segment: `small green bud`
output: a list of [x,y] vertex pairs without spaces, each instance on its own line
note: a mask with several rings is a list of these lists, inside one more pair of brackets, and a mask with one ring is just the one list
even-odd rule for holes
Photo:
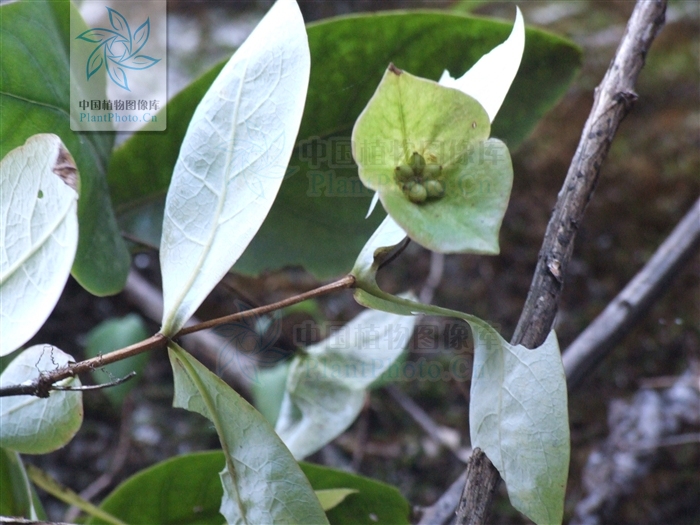
[[410,179],[410,178],[414,176],[413,169],[409,166],[405,164],[401,164],[395,168],[395,173],[397,180],[402,181],[406,181]]
[[442,170],[442,166],[437,164],[427,164],[423,170],[423,176],[427,179],[434,179],[440,176]]
[[445,191],[444,185],[441,181],[435,180],[429,180],[425,182],[425,188],[427,197],[434,198],[439,198],[443,196]]
[[415,183],[408,191],[408,197],[410,201],[417,204],[421,203],[425,201],[428,195],[426,189],[423,185],[419,183]]
[[414,152],[411,158],[410,164],[413,170],[416,175],[421,175],[426,164],[424,158],[418,152]]

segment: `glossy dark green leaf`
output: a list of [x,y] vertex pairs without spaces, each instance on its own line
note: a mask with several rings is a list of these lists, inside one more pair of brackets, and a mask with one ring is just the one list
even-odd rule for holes
[[[394,12],[348,16],[312,24],[308,28],[312,64],[308,98],[298,138],[298,147],[292,157],[285,182],[264,224],[235,267],[238,272],[255,273],[288,265],[301,265],[321,278],[348,271],[361,248],[383,218],[383,211],[377,211],[368,220],[364,218],[373,194],[359,182],[356,167],[350,155],[350,132],[355,121],[373,94],[389,62],[417,76],[437,80],[445,69],[458,78],[485,53],[505,40],[512,27],[512,22],[502,22],[439,12]],[[504,140],[510,149],[517,147],[539,119],[564,92],[580,65],[580,50],[569,41],[539,30],[527,29],[524,55],[520,70],[507,97],[492,126],[492,136]],[[186,127],[179,125],[161,133],[136,136],[115,152],[108,179],[121,211],[130,208],[125,226],[153,239],[160,239],[160,223],[149,220],[147,214],[157,217]],[[168,104],[169,122],[173,122],[172,113],[188,117],[216,74],[210,71]]]
[[36,133],[52,133],[59,136],[76,161],[81,178],[80,198],[78,205],[79,229],[79,243],[72,270],[73,276],[87,289],[98,296],[117,293],[124,285],[130,261],[113,213],[105,177],[109,157],[113,142],[113,133],[76,133],[70,129],[69,109],[71,72],[69,62],[69,11],[76,8],[68,0],[52,1],[38,0],[10,3],[0,6],[0,113],[0,158]]
[[29,519],[37,519],[44,516],[43,508],[39,502],[35,500],[34,493],[20,456],[17,452],[0,448],[0,488],[0,515],[22,517]]
[[388,525],[401,525],[410,523],[410,505],[396,488],[387,484],[354,474],[313,464],[301,462],[300,466],[315,490],[339,488],[354,489],[357,493],[348,495],[341,503],[326,512],[328,519],[332,525],[375,525],[379,524]]
[[[127,523],[198,525],[219,525],[224,522],[219,510],[223,493],[219,473],[226,464],[223,451],[208,451],[183,455],[166,460],[136,474],[119,485],[100,505],[101,509]],[[363,524],[397,525],[409,523],[410,506],[395,487],[371,479],[316,465],[302,462],[300,466],[314,490],[345,489],[357,490],[325,514],[332,525]],[[90,525],[105,524],[101,520],[92,517],[86,522]]]
[[[219,510],[223,493],[219,473],[223,469],[225,462],[222,451],[211,451],[180,456],[172,458],[139,472],[122,483],[101,503],[100,508],[127,523],[147,523],[151,525],[170,524],[176,523],[182,525],[220,525],[225,521]],[[93,525],[107,523],[96,518],[90,518],[87,523]]]

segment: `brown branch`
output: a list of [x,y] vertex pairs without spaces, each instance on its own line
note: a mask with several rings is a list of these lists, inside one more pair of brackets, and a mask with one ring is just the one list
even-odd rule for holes
[[191,327],[184,328],[178,332],[177,336],[182,336],[197,331],[217,326],[235,321],[245,317],[264,314],[296,304],[300,302],[336,291],[353,287],[355,283],[355,279],[352,275],[348,275],[339,280],[304,293],[296,295],[278,302],[244,311],[201,323]]
[[627,285],[603,311],[577,338],[566,350],[562,357],[569,391],[573,390],[596,364],[600,362],[646,313],[654,303],[668,288],[668,284],[681,268],[700,248],[700,199],[698,199],[668,237],[661,245],[644,267]]
[[[647,51],[664,22],[666,5],[666,0],[638,0],[627,26],[626,31],[606,74],[595,92],[594,103],[547,228],[526,302],[511,342],[534,349],[544,341],[551,329],[557,310],[564,279],[573,249],[576,232],[596,186],[601,167],[620,123],[630,110],[637,98],[633,87],[643,65]],[[488,458],[474,455],[467,468],[467,479],[460,504],[456,524],[484,524],[500,477]]]
[[470,523],[485,523],[489,513],[491,504],[500,480],[500,474],[481,449],[475,448],[466,466],[466,481],[457,511],[456,524]]
[[[250,384],[250,379],[240,367],[231,366],[221,367],[217,366],[222,355],[222,351],[227,353],[239,351],[234,345],[229,345],[226,339],[212,331],[202,331],[190,334],[184,337],[181,343],[195,358],[210,368],[216,368],[217,373],[224,381],[232,386],[241,394],[249,394]],[[126,300],[136,307],[147,317],[157,323],[163,318],[163,296],[161,291],[134,270],[129,273],[122,294]],[[198,317],[192,317],[184,326],[188,326],[200,323]]]
[[[48,397],[55,383],[71,377],[100,368],[107,365],[153,349],[165,346],[170,339],[160,332],[143,341],[109,353],[56,369],[50,372],[42,372],[38,378],[26,385],[12,385],[0,388],[0,397],[23,395],[32,395],[38,397]],[[173,338],[225,324],[244,318],[263,314],[296,304],[308,299],[318,297],[339,290],[353,287],[355,283],[355,277],[348,275],[339,280],[312,290],[271,304],[204,322],[180,330]]]

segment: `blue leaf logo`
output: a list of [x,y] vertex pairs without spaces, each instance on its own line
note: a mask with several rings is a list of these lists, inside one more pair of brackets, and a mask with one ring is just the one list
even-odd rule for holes
[[107,7],[111,28],[96,28],[90,29],[80,34],[76,38],[97,45],[88,58],[86,66],[86,76],[88,81],[104,65],[111,80],[118,86],[127,91],[131,91],[128,85],[127,70],[142,70],[150,68],[161,60],[140,53],[148,41],[150,34],[150,18],[140,25],[133,34],[125,17],[115,10]]

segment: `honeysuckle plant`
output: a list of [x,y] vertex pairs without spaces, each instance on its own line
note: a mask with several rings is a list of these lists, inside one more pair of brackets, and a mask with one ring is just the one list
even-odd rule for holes
[[[564,375],[554,332],[536,351],[508,344],[490,325],[472,315],[416,302],[411,294],[394,296],[378,288],[375,274],[409,236],[430,249],[447,252],[498,253],[497,236],[510,192],[513,173],[506,144],[490,137],[490,128],[521,62],[525,31],[519,10],[511,36],[456,80],[445,71],[439,83],[414,76],[392,65],[354,128],[353,146],[362,179],[390,213],[361,251],[349,276],[293,298],[297,301],[353,286],[356,300],[369,309],[316,345],[301,349],[280,374],[283,384],[274,427],[236,392],[173,340],[188,333],[234,320],[229,316],[183,329],[209,293],[249,247],[284,188],[296,188],[284,181],[293,158],[313,77],[310,40],[296,0],[278,0],[225,66],[207,74],[208,80],[167,109],[192,106],[183,125],[168,177],[160,246],[164,309],[159,333],[125,337],[126,321],[115,327],[125,338],[113,348],[94,347],[95,358],[75,364],[72,356],[49,344],[21,349],[38,331],[58,299],[86,233],[80,224],[79,203],[99,207],[100,200],[81,188],[95,186],[79,142],[73,135],[36,134],[7,153],[0,163],[0,238],[4,256],[0,270],[0,357],[19,351],[0,376],[0,389],[14,390],[12,401],[0,403],[0,481],[12,486],[13,498],[0,498],[0,514],[42,518],[19,454],[44,453],[66,445],[83,422],[82,389],[78,374],[166,345],[174,376],[174,405],[203,415],[218,434],[222,451],[210,455],[191,454],[168,460],[129,479],[95,507],[29,471],[32,482],[93,516],[86,522],[213,523],[297,523],[409,523],[409,505],[396,489],[361,478],[296,462],[320,449],[350,426],[364,406],[367,394],[405,351],[418,314],[456,317],[471,325],[475,348],[469,419],[472,446],[482,448],[503,475],[513,505],[539,524],[561,522],[569,450]],[[29,50],[34,33],[17,31],[13,21],[34,19],[49,27],[75,7],[66,0],[46,4],[40,0],[2,6],[3,65],[23,82],[1,77],[0,99],[8,107],[24,97],[1,95],[26,85],[34,62],[21,59],[16,43]],[[155,154],[150,141],[162,136],[135,134],[122,155],[151,180],[154,173],[134,160]],[[367,18],[360,23],[407,24],[419,33],[427,18],[444,15],[419,13]],[[133,36],[142,48],[150,26],[146,22]],[[34,390],[36,380],[66,373],[63,377]],[[497,22],[471,20],[486,35]],[[460,21],[450,15],[440,19],[443,28]],[[287,234],[294,229],[270,214]],[[284,307],[279,303],[262,307],[267,312]],[[358,23],[357,19],[342,19],[339,26]],[[320,246],[314,231],[303,231]],[[353,205],[345,202],[343,212],[349,215]],[[306,207],[295,200],[294,213]],[[95,66],[92,75],[106,74]]]
[[466,252],[492,254],[499,253],[498,234],[512,188],[513,171],[508,148],[502,141],[490,137],[490,127],[503,102],[520,65],[524,49],[525,34],[522,16],[518,8],[515,23],[508,39],[483,57],[459,79],[455,79],[445,70],[439,82],[416,77],[392,64],[387,69],[374,95],[356,122],[352,136],[353,155],[359,167],[359,177],[367,187],[373,189],[386,210],[414,241],[434,251],[446,253]]
[[502,141],[490,137],[490,124],[498,112],[519,67],[524,49],[524,24],[519,8],[510,38],[483,57],[462,77],[454,80],[446,70],[439,83],[415,77],[390,64],[376,92],[357,121],[353,133],[353,150],[362,182],[376,192],[388,215],[361,252],[351,273],[357,278],[355,299],[364,306],[395,314],[448,316],[464,320],[470,325],[474,342],[474,359],[470,397],[469,421],[472,446],[481,448],[499,471],[505,482],[512,505],[537,523],[561,523],[569,459],[569,438],[566,384],[556,336],[553,330],[542,345],[534,350],[508,343],[491,325],[473,315],[421,303],[386,293],[376,284],[377,269],[402,245],[406,235],[429,249],[440,252],[499,253],[498,234],[512,187],[513,171],[507,147]]

